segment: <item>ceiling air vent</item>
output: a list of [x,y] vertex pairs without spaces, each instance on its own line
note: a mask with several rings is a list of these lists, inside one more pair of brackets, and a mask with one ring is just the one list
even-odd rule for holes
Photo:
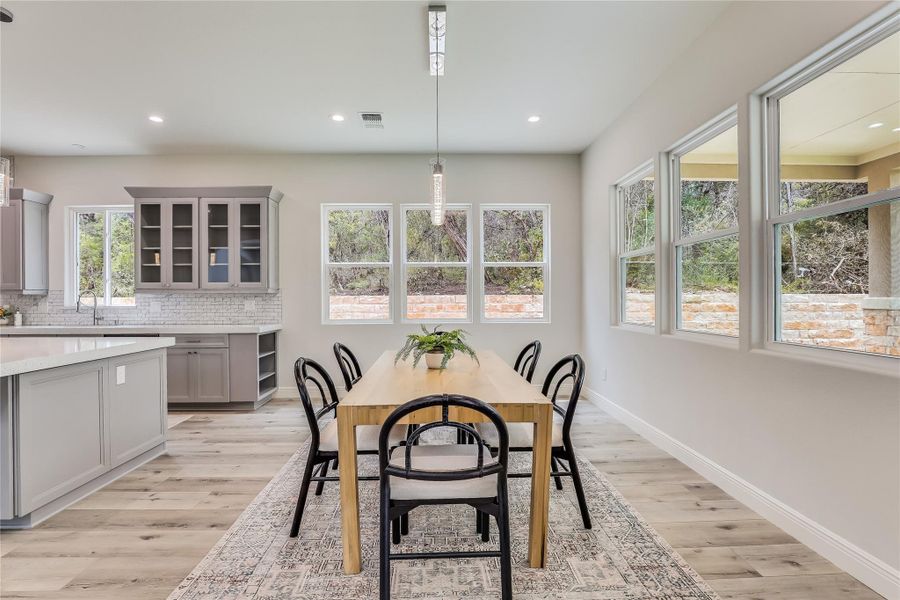
[[372,112],[361,112],[360,115],[364,128],[379,129],[383,129],[382,113]]

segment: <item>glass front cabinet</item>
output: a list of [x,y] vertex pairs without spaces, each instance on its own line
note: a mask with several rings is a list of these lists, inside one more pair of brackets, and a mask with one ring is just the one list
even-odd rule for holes
[[[136,219],[135,236],[135,272],[136,290],[194,289],[231,291],[275,291],[278,287],[278,204],[282,195],[270,188],[126,188],[135,198]],[[227,192],[256,191],[266,192],[259,196],[233,196]],[[167,193],[177,197],[146,197],[152,193]],[[186,197],[181,195],[195,191],[198,196]],[[212,192],[218,195],[203,195],[202,192]]]

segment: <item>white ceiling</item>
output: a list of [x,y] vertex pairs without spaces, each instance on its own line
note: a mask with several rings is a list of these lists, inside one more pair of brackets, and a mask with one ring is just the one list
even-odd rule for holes
[[[15,21],[0,29],[0,144],[5,153],[49,155],[164,154],[206,152],[426,152],[434,149],[434,79],[427,74],[426,2],[2,2],[15,13]],[[448,152],[580,152],[724,10],[726,2],[661,2],[448,2],[446,75],[441,81],[441,149]],[[385,130],[362,129],[358,111],[383,111]],[[343,113],[348,119],[339,125],[328,118],[331,113]],[[146,119],[152,112],[166,117],[159,126]],[[537,125],[525,122],[532,113],[543,117]]]

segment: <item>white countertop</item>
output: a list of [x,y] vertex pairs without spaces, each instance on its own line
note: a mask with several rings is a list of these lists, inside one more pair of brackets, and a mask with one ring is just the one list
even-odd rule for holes
[[0,377],[13,375],[124,355],[163,348],[174,345],[175,341],[173,337],[130,338],[63,337],[32,337],[15,340],[7,339],[0,342]]
[[0,336],[15,335],[86,335],[127,335],[224,334],[263,334],[281,330],[281,324],[250,325],[244,324],[218,325],[174,324],[172,325],[125,325],[69,326],[61,325],[39,326],[0,326]]

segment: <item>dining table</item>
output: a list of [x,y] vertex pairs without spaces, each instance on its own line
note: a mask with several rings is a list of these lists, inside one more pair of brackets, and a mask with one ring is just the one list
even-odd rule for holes
[[[427,368],[423,361],[415,367],[411,361],[395,361],[393,352],[384,352],[339,403],[337,409],[340,492],[344,573],[355,574],[362,570],[361,557],[356,436],[356,427],[363,425],[381,425],[395,409],[413,399],[436,394],[457,394],[476,398],[495,408],[506,422],[534,423],[532,476],[528,554],[529,565],[534,568],[543,568],[546,560],[553,409],[549,399],[491,350],[477,350],[477,360],[457,353],[443,370]],[[402,423],[427,423],[441,420],[440,406],[411,413]],[[451,420],[470,423],[486,420],[481,414],[459,407],[451,407],[449,415]]]

